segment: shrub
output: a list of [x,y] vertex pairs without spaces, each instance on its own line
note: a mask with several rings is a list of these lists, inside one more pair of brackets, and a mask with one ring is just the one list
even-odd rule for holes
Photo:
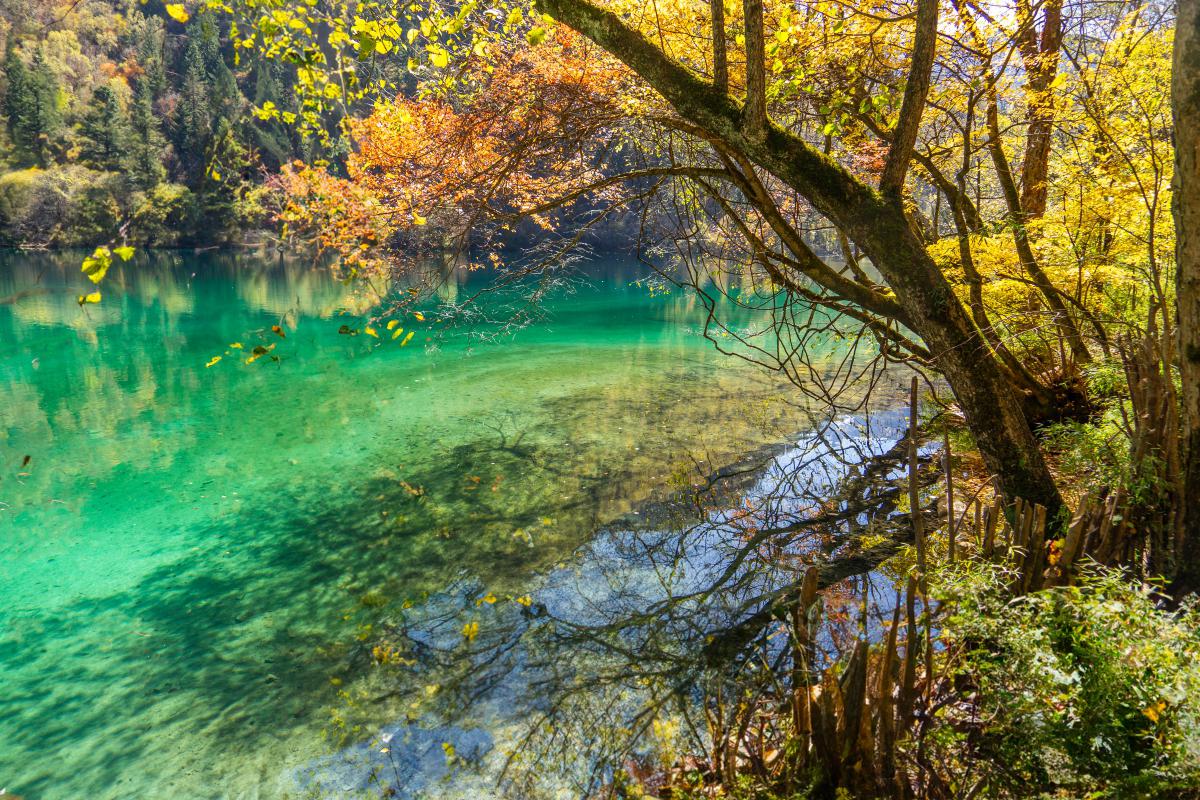
[[1002,794],[1023,797],[1069,789],[1071,796],[1149,797],[1200,785],[1200,617],[1192,607],[1173,612],[1162,608],[1155,594],[1114,574],[1090,575],[1082,584],[1011,599],[1004,587],[1006,576],[997,568],[977,564],[957,567],[940,578],[943,599],[952,601],[942,634],[948,653],[955,653],[955,682],[961,696],[971,697],[971,713],[949,712],[941,719],[942,744],[967,745],[961,762],[977,772],[984,765],[994,787],[1008,787]]
[[198,211],[194,195],[188,188],[179,184],[161,183],[147,191],[133,213],[129,233],[131,240],[141,244],[165,246],[174,245],[195,227]]
[[98,172],[74,164],[44,170],[33,168],[0,175],[0,243],[21,246],[58,246],[87,245],[108,240],[115,234],[125,213],[129,195],[125,179],[117,173]]

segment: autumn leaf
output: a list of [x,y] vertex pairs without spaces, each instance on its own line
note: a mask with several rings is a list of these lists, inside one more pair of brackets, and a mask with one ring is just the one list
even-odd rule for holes
[[246,365],[252,363],[268,353],[276,347],[275,343],[268,346],[259,345],[254,347],[249,357],[245,361]]
[[212,358],[204,365],[208,368],[213,366],[222,360],[222,356],[217,355]]
[[77,298],[77,302],[81,307],[86,304],[92,304],[99,303],[101,299],[101,294],[99,291],[95,291],[86,295],[79,295]]
[[170,17],[181,24],[188,23],[190,16],[184,4],[179,3],[173,4],[165,4],[164,8]]
[[270,330],[281,338],[286,338],[285,332],[283,330],[280,325],[272,325]]

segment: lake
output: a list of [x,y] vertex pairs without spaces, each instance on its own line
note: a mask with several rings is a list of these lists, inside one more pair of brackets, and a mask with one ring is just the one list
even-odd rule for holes
[[[647,268],[630,261],[600,259],[548,296],[544,316],[511,335],[489,323],[439,324],[438,303],[453,303],[488,285],[493,275],[458,271],[426,306],[426,320],[404,322],[415,337],[405,347],[384,328],[366,335],[367,315],[382,296],[336,282],[328,270],[307,262],[248,255],[147,253],[109,273],[100,304],[80,308],[75,296],[89,290],[75,256],[13,253],[0,256],[0,586],[0,787],[29,798],[304,797],[296,776],[393,723],[406,698],[366,704],[355,688],[379,680],[358,653],[386,605],[430,603],[449,587],[469,585],[503,599],[519,596],[578,551],[600,527],[660,497],[680,481],[792,436],[805,422],[793,388],[760,367],[723,355],[702,334],[708,308],[691,294],[646,283]],[[754,324],[753,312],[730,311],[734,324]],[[270,354],[246,363],[254,347],[270,345]]]

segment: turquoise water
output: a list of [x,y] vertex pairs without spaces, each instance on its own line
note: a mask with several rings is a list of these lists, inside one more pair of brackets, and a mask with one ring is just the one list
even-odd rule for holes
[[[78,258],[10,253],[0,258],[0,638],[0,787],[27,798],[125,798],[278,797],[293,794],[289,774],[388,723],[404,702],[355,705],[355,728],[336,724],[369,669],[359,652],[378,602],[422,598],[459,579],[513,595],[584,543],[597,527],[661,492],[675,479],[787,436],[801,424],[787,387],[755,367],[721,355],[700,334],[706,309],[684,293],[658,294],[634,283],[644,268],[621,262],[598,264],[570,290],[553,293],[545,320],[494,343],[438,327],[432,305],[411,344],[337,333],[343,323],[358,327],[378,298],[335,282],[322,267],[253,257],[150,255],[110,272],[101,305],[79,309]],[[456,274],[440,297],[450,301],[487,283],[487,275]],[[276,344],[270,358],[245,363],[246,352],[257,344]]]

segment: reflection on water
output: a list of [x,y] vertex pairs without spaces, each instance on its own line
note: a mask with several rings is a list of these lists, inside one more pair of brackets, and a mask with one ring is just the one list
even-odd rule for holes
[[[79,309],[78,258],[17,254],[0,259],[0,586],[0,787],[35,798],[275,797],[285,794],[296,769],[397,718],[406,700],[363,701],[370,664],[361,651],[382,602],[423,599],[464,580],[500,594],[516,594],[585,541],[597,527],[654,495],[676,475],[780,439],[801,424],[785,387],[756,369],[719,355],[698,335],[706,309],[682,293],[656,296],[629,283],[643,274],[635,264],[610,264],[550,302],[550,316],[514,338],[482,346],[463,331],[442,332],[431,312],[411,345],[337,333],[347,319],[357,325],[378,298],[335,282],[318,266],[222,256],[151,255],[111,272],[100,305]],[[281,358],[245,364],[245,353],[261,342]],[[488,278],[454,275],[459,298]]]

